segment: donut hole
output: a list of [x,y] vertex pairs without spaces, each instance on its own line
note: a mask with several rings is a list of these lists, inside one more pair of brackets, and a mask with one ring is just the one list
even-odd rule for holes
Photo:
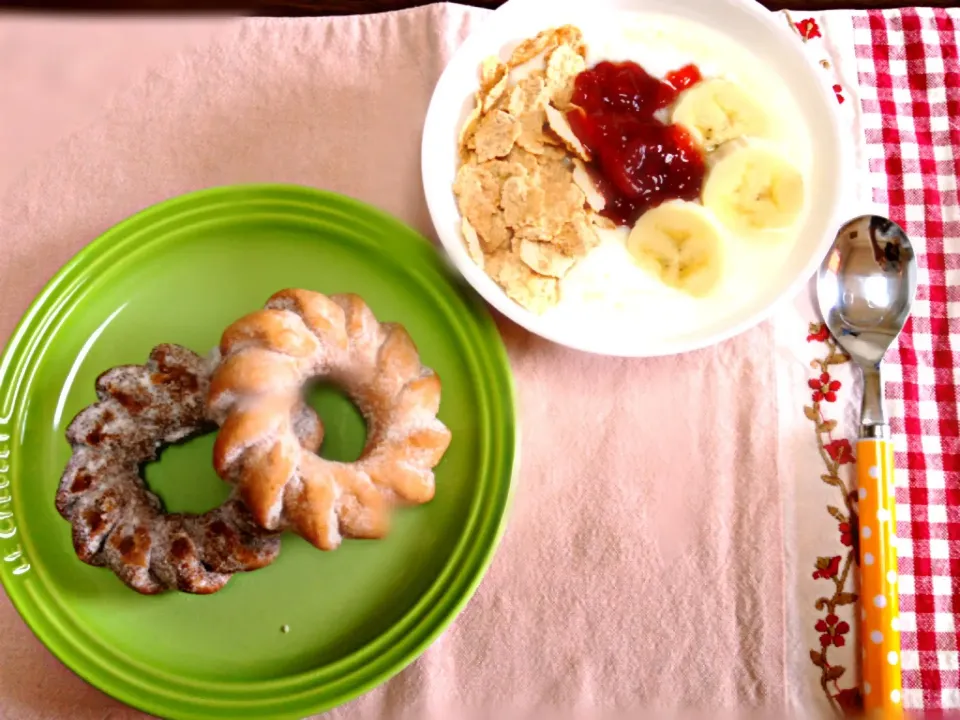
[[219,478],[213,468],[210,459],[213,455],[215,435],[213,427],[209,432],[186,439],[178,443],[167,446],[162,449],[157,460],[142,465],[140,474],[150,490],[160,498],[167,513],[187,513],[200,514],[205,513],[225,502],[231,492],[231,486]]
[[358,460],[365,446],[367,437],[367,426],[362,414],[355,404],[345,392],[335,385],[319,380],[307,384],[304,397],[307,404],[319,415],[324,427],[324,437],[319,455],[328,460],[348,463]]

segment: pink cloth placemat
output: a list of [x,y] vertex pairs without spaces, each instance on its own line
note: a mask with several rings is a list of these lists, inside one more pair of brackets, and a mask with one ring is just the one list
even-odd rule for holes
[[0,19],[0,149],[0,188],[4,187],[37,154],[47,150],[60,138],[95,120],[115,94],[129,84],[140,81],[145,73],[179,51],[204,42],[217,30],[230,21],[220,18],[169,19],[144,17],[131,17],[107,21],[94,17],[7,14]]
[[[720,346],[678,358],[638,361],[602,358],[565,350],[502,322],[521,406],[522,458],[510,525],[487,577],[461,617],[414,665],[380,688],[331,714],[335,718],[461,719],[470,713],[525,716],[555,708],[585,712],[673,708],[782,710],[786,695],[783,543],[772,327],[764,325]],[[481,13],[448,4],[412,11],[354,18],[230,22],[189,49],[166,57],[84,117],[82,126],[30,162],[0,200],[5,252],[0,257],[0,337],[7,337],[30,300],[62,263],[109,226],[149,204],[201,187],[248,181],[292,182],[327,188],[373,203],[433,236],[418,177],[421,124],[433,85],[453,51]],[[69,673],[34,639],[5,599],[0,600],[0,718],[138,718]]]

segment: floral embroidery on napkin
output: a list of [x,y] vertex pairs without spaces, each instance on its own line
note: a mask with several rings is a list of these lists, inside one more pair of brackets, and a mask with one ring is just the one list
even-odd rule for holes
[[[830,405],[836,402],[843,384],[831,375],[831,367],[847,363],[849,359],[838,347],[822,323],[810,323],[807,341],[820,344],[820,357],[813,359],[810,364],[817,374],[808,381],[812,403],[804,407],[804,414],[813,423],[819,452],[825,470],[820,480],[837,490],[838,505],[827,505],[826,510],[837,522],[836,553],[816,558],[812,579],[826,586],[825,592],[815,601],[815,609],[824,615],[817,619],[814,628],[819,636],[819,647],[810,649],[810,661],[820,669],[820,684],[827,699],[838,715],[855,715],[861,713],[863,706],[855,671],[847,675],[847,666],[832,661],[831,648],[844,648],[851,628],[852,608],[859,597],[853,591],[855,578],[854,565],[858,560],[858,526],[857,493],[841,476],[842,467],[856,463],[850,439],[834,437],[838,422],[828,417]],[[849,685],[843,688],[839,682],[843,677]]]
[[814,18],[805,18],[794,23],[794,25],[799,32],[804,41],[822,37],[819,26]]
[[[805,44],[814,39],[822,38],[822,34],[816,19],[809,17],[794,21],[788,10],[782,10],[792,30],[798,33],[800,37]],[[842,85],[838,83],[833,83],[832,88],[838,103],[842,104],[845,102],[845,98]],[[821,59],[820,64],[824,69],[829,70],[831,66],[830,62],[826,59]]]

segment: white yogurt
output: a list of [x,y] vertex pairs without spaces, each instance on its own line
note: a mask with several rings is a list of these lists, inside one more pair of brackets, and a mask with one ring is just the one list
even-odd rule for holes
[[[661,337],[680,336],[720,321],[745,301],[753,290],[776,276],[782,268],[805,221],[806,210],[792,228],[746,236],[725,232],[725,273],[715,290],[704,298],[695,298],[666,286],[636,265],[625,246],[628,228],[600,232],[602,243],[575,267],[562,282],[560,304],[546,312],[543,318],[552,324],[592,328],[602,316],[604,326],[638,328]],[[659,77],[690,63],[696,64],[705,78],[723,77],[738,83],[763,103],[772,121],[772,135],[766,139],[798,167],[808,186],[811,169],[811,139],[798,107],[780,78],[765,68],[758,58],[726,36],[694,22],[677,17],[636,13],[618,15],[619,33],[611,34],[609,21],[579,22],[588,46],[588,67],[602,60],[632,60]]]

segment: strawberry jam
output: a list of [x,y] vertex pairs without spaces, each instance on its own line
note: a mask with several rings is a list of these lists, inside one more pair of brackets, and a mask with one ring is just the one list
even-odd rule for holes
[[620,63],[602,62],[577,76],[573,98],[574,108],[567,114],[571,128],[591,154],[594,179],[607,204],[602,215],[622,225],[631,225],[645,211],[671,199],[693,200],[699,197],[705,172],[703,155],[696,143],[681,126],[663,123],[655,114],[672,104],[679,92],[701,81],[700,72],[693,64],[667,74],[666,82],[654,77],[637,64],[629,61]]
[[702,80],[702,76],[697,66],[693,64],[689,64],[679,69],[667,73],[664,80],[673,87],[678,93],[698,83]]

